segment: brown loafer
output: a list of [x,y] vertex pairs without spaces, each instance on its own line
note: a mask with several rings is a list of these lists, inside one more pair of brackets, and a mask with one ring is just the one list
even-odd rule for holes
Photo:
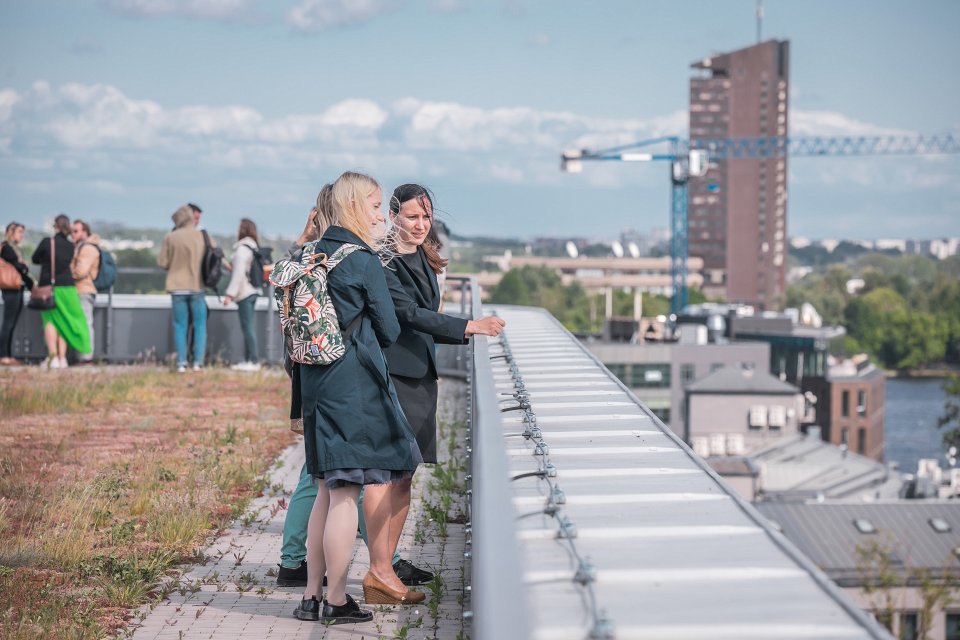
[[363,580],[363,587],[364,599],[367,604],[403,605],[416,604],[424,601],[426,597],[424,593],[412,590],[400,591],[394,589],[385,584],[376,576],[368,571]]

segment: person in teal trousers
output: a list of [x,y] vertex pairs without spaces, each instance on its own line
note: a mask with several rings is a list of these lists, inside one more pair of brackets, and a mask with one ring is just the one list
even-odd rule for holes
[[[301,470],[298,483],[289,500],[284,524],[279,566],[276,585],[283,587],[304,587],[307,581],[306,544],[308,520],[317,495],[318,488],[304,465]],[[303,245],[320,237],[332,223],[331,184],[325,184],[319,193],[316,207],[310,212],[304,230],[287,251],[292,257]],[[396,550],[392,560],[394,569],[403,583],[412,586],[422,583],[413,565],[404,561]],[[291,420],[300,420],[299,380],[295,380],[293,386],[295,397],[292,402]],[[367,540],[366,524],[363,515],[363,491],[358,502],[360,534],[366,544]]]

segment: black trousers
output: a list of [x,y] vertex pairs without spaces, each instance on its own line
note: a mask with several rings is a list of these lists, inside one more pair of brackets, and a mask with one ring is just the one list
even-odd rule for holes
[[23,306],[23,300],[22,289],[15,290],[2,290],[3,310],[3,314],[2,325],[0,325],[0,358],[12,356],[12,346],[14,330]]

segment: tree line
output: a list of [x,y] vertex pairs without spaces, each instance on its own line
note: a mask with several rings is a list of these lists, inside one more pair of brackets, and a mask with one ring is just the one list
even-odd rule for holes
[[[809,274],[801,281],[787,288],[786,307],[798,307],[805,302],[813,305],[827,324],[844,326],[847,331],[844,347],[847,354],[868,353],[875,362],[888,369],[907,370],[936,366],[954,367],[960,364],[960,255],[941,260],[924,256],[871,253],[858,256],[847,264],[830,266],[823,272]],[[564,284],[558,274],[548,268],[525,266],[505,273],[499,284],[490,291],[490,303],[538,306],[546,309],[575,334],[602,331],[604,300],[602,296],[590,296],[578,282]],[[644,294],[643,314],[648,317],[669,313],[669,296]],[[633,316],[633,298],[632,293],[616,290],[613,302],[615,316]],[[707,300],[698,290],[690,290],[691,304]],[[847,284],[856,279],[863,280],[862,287],[849,289]]]
[[[865,352],[887,369],[907,370],[925,367],[960,364],[960,255],[937,261],[926,256],[866,254],[847,265],[834,265],[822,273],[812,273],[787,290],[786,303],[789,308],[806,302],[811,303],[823,317],[825,323],[843,325],[847,331],[845,348],[848,353]],[[847,283],[858,277],[864,286],[851,292]]]

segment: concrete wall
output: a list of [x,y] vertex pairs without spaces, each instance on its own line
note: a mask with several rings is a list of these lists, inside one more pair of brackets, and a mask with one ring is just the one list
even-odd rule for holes
[[[804,400],[802,394],[727,394],[689,393],[688,398],[689,413],[686,432],[683,436],[688,443],[701,445],[693,448],[704,455],[702,442],[706,441],[710,450],[709,455],[738,455],[744,453],[733,446],[737,436],[741,437],[746,452],[783,437],[796,435],[799,431],[799,421],[803,414]],[[769,426],[755,429],[750,427],[751,408],[760,406],[765,407],[769,413],[770,406],[782,407],[786,417],[785,426],[775,430]],[[719,436],[725,437],[726,451],[712,450],[717,447],[709,444],[712,435],[718,441]]]
[[[94,358],[117,362],[133,362],[143,360],[163,360],[174,351],[169,295],[115,295],[111,298],[105,294],[98,294],[94,315]],[[237,363],[244,359],[244,344],[236,305],[225,308],[217,296],[207,296],[208,315],[207,326],[207,362]],[[266,363],[275,364],[282,362],[283,345],[272,297],[261,296],[256,305],[255,324],[260,360]],[[39,361],[47,357],[39,311],[23,308],[14,333],[13,356],[26,361]]]

